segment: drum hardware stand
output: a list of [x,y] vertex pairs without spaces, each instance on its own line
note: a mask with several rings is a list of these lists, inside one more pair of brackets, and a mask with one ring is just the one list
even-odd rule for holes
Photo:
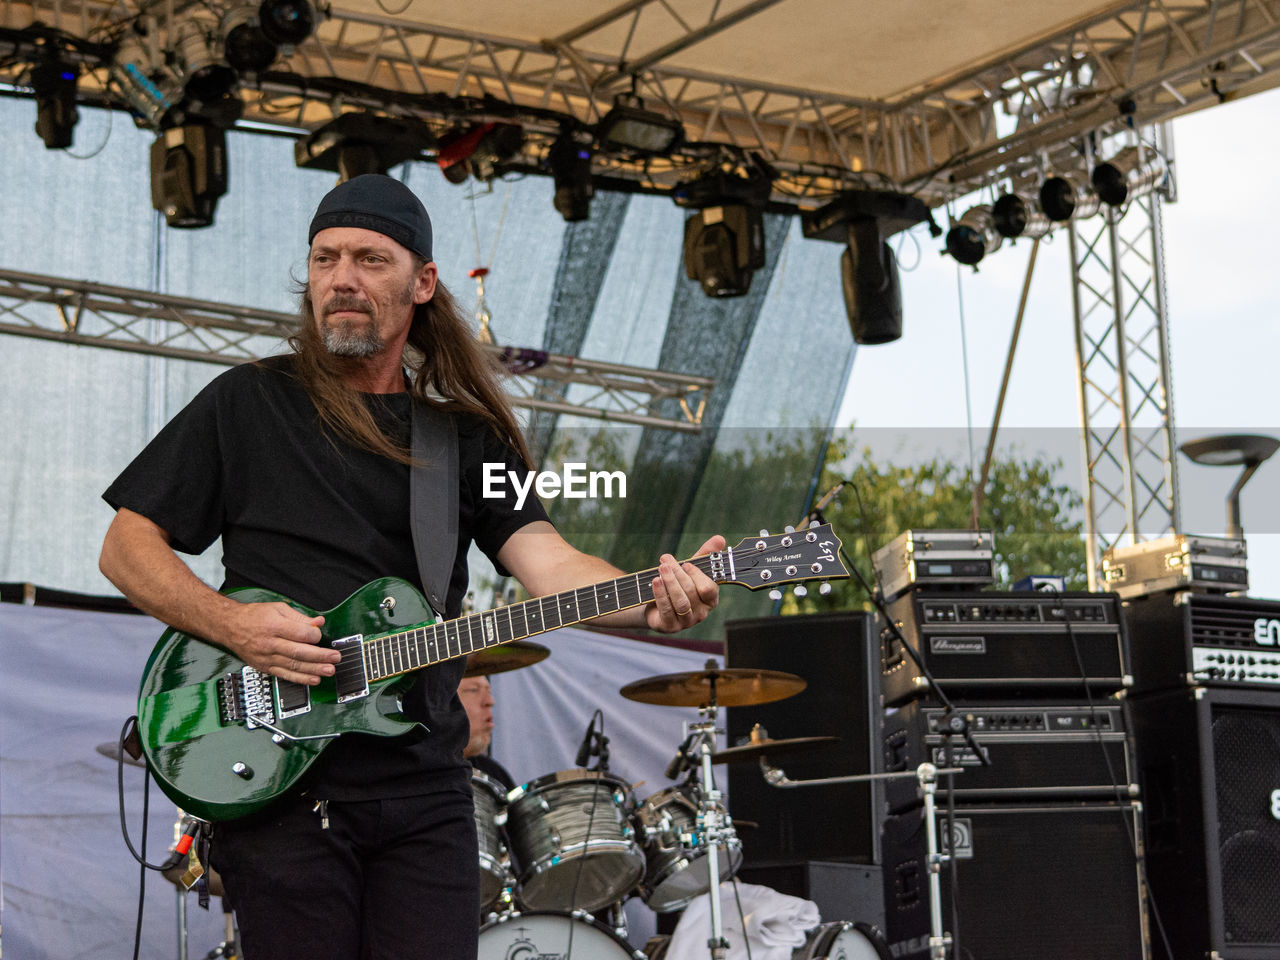
[[796,780],[789,779],[782,770],[769,764],[766,757],[761,757],[759,761],[765,781],[773,787],[786,788],[866,782],[913,777],[920,783],[924,797],[929,899],[931,932],[929,946],[931,960],[945,960],[952,939],[943,929],[941,883],[940,873],[942,865],[951,861],[953,855],[940,853],[937,834],[935,797],[938,775],[963,773],[963,768],[948,767],[940,769],[928,762],[920,764],[914,771],[879,773]]
[[720,802],[722,795],[715,786],[711,756],[715,752],[716,724],[718,712],[715,671],[718,667],[714,660],[709,660],[705,668],[711,672],[709,702],[698,709],[702,720],[688,725],[689,747],[684,751],[689,760],[696,756],[700,759],[700,781],[697,826],[702,830],[707,853],[711,926],[711,936],[707,943],[712,960],[724,960],[729,945],[724,936],[720,884],[719,848],[724,835],[724,813]]
[[608,906],[608,921],[615,934],[624,940],[628,940],[628,923],[623,905],[623,901],[619,900]]

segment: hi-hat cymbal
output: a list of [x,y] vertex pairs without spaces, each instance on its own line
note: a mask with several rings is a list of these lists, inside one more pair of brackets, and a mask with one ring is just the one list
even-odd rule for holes
[[785,699],[806,689],[806,681],[795,675],[779,671],[748,668],[709,668],[699,671],[653,676],[626,685],[619,691],[624,697],[642,703],[682,707],[699,707],[709,705],[713,699],[718,706],[732,707],[757,705]]
[[815,736],[770,740],[754,741],[713,753],[711,757],[712,764],[741,762],[765,756],[799,752],[838,742],[840,738],[832,736]]
[[[115,742],[107,742],[96,745],[95,751],[114,761],[118,760],[120,755],[119,745]],[[142,758],[135,759],[126,752],[122,760],[125,765],[145,768],[147,763]]]
[[523,668],[539,662],[549,656],[550,649],[540,644],[528,641],[514,641],[502,645],[486,648],[467,655],[464,677],[486,676]]

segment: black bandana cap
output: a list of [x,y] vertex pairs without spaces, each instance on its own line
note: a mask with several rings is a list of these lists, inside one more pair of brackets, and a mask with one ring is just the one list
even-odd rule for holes
[[338,184],[321,201],[311,222],[308,234],[309,246],[319,231],[333,227],[349,227],[366,229],[381,233],[428,260],[432,260],[432,227],[427,211],[416,195],[399,180],[380,174],[364,174]]

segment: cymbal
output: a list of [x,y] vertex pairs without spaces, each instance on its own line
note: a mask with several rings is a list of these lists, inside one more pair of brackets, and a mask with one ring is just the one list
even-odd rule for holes
[[683,707],[699,707],[711,704],[713,688],[715,701],[719,706],[732,707],[758,705],[788,698],[806,689],[806,681],[795,675],[779,671],[748,668],[711,668],[698,671],[654,676],[630,683],[619,690],[622,696],[635,701],[650,704]]
[[817,736],[770,740],[754,741],[711,754],[712,764],[741,762],[758,758],[764,756],[799,752],[838,742],[840,738],[832,736]]
[[550,649],[540,644],[528,641],[514,641],[502,645],[483,649],[468,655],[464,672],[464,677],[486,676],[523,668],[539,662],[549,656]]
[[[118,760],[120,756],[119,745],[115,742],[107,742],[98,744],[95,748],[95,751],[114,761]],[[146,761],[142,759],[135,759],[126,752],[122,761],[125,765],[146,768]]]

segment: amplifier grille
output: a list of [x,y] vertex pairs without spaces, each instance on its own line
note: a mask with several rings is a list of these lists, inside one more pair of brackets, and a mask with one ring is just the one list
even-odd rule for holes
[[1246,605],[1222,601],[1209,596],[1195,596],[1189,604],[1191,640],[1194,645],[1212,646],[1257,647],[1255,636],[1255,621],[1260,618],[1267,619],[1280,618],[1280,604],[1252,603]]

